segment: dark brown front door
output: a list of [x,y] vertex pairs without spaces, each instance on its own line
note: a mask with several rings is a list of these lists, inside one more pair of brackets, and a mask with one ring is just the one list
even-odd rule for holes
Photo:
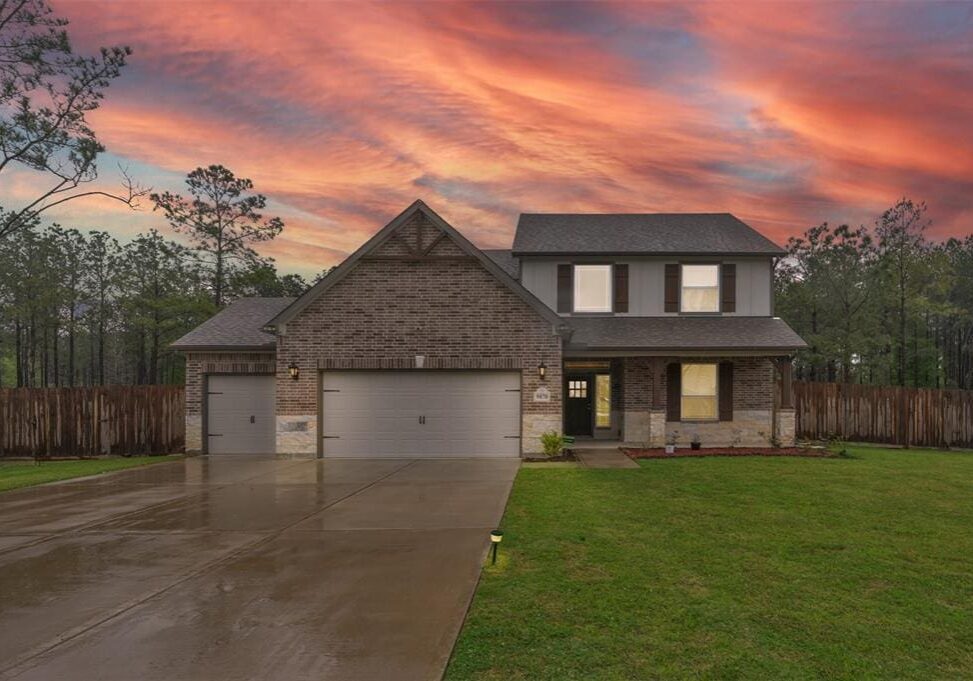
[[565,434],[576,436],[592,436],[592,407],[594,394],[592,377],[584,375],[567,375],[564,392],[565,398],[564,426]]

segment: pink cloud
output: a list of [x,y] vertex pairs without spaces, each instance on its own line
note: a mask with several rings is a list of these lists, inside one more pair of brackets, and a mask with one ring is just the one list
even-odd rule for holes
[[[940,234],[969,232],[972,157],[973,69],[971,23],[938,18],[939,7],[820,4],[565,5],[420,3],[58,3],[80,47],[127,42],[136,50],[130,68],[92,120],[110,152],[149,169],[164,183],[202,164],[219,162],[254,180],[289,224],[283,238],[263,249],[284,267],[313,272],[338,260],[419,195],[480,244],[493,247],[508,244],[518,211],[593,211],[716,210],[734,212],[779,241],[819,221],[866,220],[904,194],[928,200]],[[114,212],[120,232],[151,221]]]

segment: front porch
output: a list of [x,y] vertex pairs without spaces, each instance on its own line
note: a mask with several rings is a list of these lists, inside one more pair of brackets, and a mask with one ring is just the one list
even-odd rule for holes
[[568,357],[563,360],[563,433],[574,438],[578,447],[590,448],[628,446],[661,447],[668,443],[686,447],[697,438],[703,447],[767,447],[794,444],[794,414],[791,394],[790,361],[787,356],[741,355],[579,357]]

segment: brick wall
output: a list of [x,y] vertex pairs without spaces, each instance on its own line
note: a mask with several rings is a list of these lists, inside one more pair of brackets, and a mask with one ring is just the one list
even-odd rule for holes
[[206,374],[249,374],[274,373],[276,369],[275,352],[189,352],[186,356],[186,414],[202,414],[202,377]]
[[[532,440],[540,423],[551,424],[560,429],[561,399],[561,343],[552,325],[472,258],[460,259],[458,247],[442,239],[431,254],[448,258],[412,262],[397,260],[361,260],[345,278],[318,298],[287,324],[277,343],[277,415],[306,418],[317,413],[317,369],[414,368],[416,354],[425,357],[425,368],[483,369],[506,368],[522,370],[525,451],[537,450]],[[425,244],[439,232],[420,217],[402,228],[404,240],[413,239],[421,224]],[[394,239],[376,251],[375,255],[402,255],[403,240]],[[533,402],[534,391],[543,384],[550,392],[550,402]],[[286,374],[292,361],[300,367],[300,379],[294,382]],[[543,362],[547,367],[547,379],[541,382],[536,367]]]

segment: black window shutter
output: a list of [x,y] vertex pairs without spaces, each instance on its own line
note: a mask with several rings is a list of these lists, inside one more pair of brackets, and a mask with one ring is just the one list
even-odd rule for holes
[[573,266],[570,264],[559,264],[557,271],[557,312],[562,313],[567,312],[571,312],[573,308]]
[[667,421],[671,422],[680,421],[681,417],[681,365],[678,363],[669,363],[667,367],[666,381],[667,385]]
[[679,264],[665,264],[665,312],[679,312]]
[[736,292],[736,264],[721,264],[721,271],[722,280],[721,284],[722,312],[735,312]]
[[617,264],[613,266],[614,280],[613,290],[614,300],[613,308],[615,313],[624,313],[629,311],[629,298],[628,294],[629,290],[629,266],[626,264]]
[[726,361],[719,364],[719,384],[718,409],[720,421],[733,421],[733,362]]

